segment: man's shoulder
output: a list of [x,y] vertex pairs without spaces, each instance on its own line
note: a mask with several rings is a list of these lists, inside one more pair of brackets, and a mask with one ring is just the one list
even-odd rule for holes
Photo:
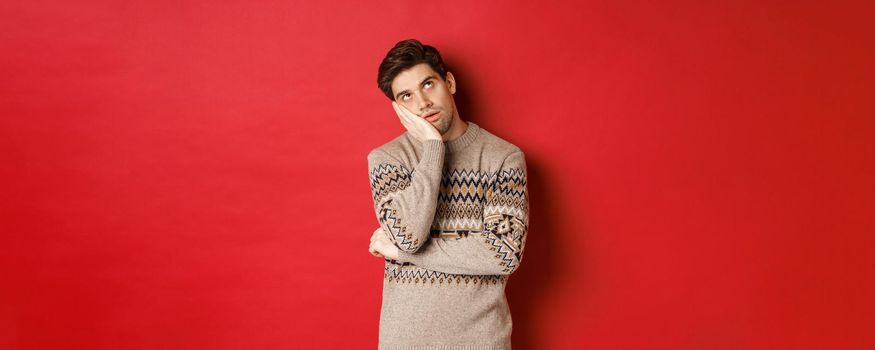
[[372,161],[377,160],[382,161],[387,159],[400,160],[407,158],[406,155],[410,153],[414,147],[406,131],[398,136],[370,150],[367,157]]
[[483,150],[494,154],[491,156],[503,159],[516,153],[522,154],[522,149],[510,142],[504,139],[481,127],[480,128],[480,134],[484,146]]

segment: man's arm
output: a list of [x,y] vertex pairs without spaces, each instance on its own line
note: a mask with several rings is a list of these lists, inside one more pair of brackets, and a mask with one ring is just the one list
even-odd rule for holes
[[458,238],[433,238],[419,251],[399,251],[398,262],[409,262],[420,267],[445,273],[475,275],[508,275],[516,271],[521,262],[528,229],[528,196],[526,184],[526,167],[523,153],[518,150],[507,157],[500,170],[490,179],[486,192],[486,201],[483,212],[484,225],[481,232]]
[[421,142],[422,150],[419,163],[410,171],[386,152],[378,150],[372,151],[368,156],[369,171],[375,211],[381,226],[398,249],[413,252],[417,250],[427,241],[436,208],[445,151],[442,137],[435,127],[422,118],[393,101],[392,106],[400,120],[411,136]]
[[415,252],[427,242],[437,206],[445,150],[443,141],[427,139],[422,142],[422,152],[420,160],[413,170],[409,170],[398,161],[381,150],[372,151],[368,156],[369,173],[375,211],[380,225],[400,251]]

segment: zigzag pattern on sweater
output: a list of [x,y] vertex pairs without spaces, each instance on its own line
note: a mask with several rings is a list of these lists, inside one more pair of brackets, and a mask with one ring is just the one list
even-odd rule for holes
[[464,169],[453,169],[444,172],[441,181],[436,212],[432,225],[432,229],[455,230],[481,230],[483,226],[482,218],[483,212],[483,206],[489,193],[490,181],[495,177],[487,172]]
[[420,268],[410,263],[398,263],[392,260],[387,260],[385,264],[384,275],[384,280],[391,282],[418,284],[444,284],[451,285],[486,284],[495,285],[503,283],[507,279],[507,275],[474,275],[452,274]]
[[414,238],[412,233],[408,232],[406,227],[402,221],[398,216],[392,200],[387,200],[380,205],[379,212],[379,220],[383,225],[384,230],[389,233],[389,236],[398,247],[405,250],[410,250],[415,246],[419,244],[419,238]]
[[499,172],[493,185],[492,192],[485,205],[484,219],[486,243],[492,251],[496,252],[496,258],[500,259],[505,272],[512,272],[518,267],[524,250],[528,218],[526,186],[526,178],[524,170],[514,168]]
[[402,190],[408,187],[412,179],[413,173],[402,165],[386,164],[380,164],[370,172],[370,181],[374,202],[380,204],[377,208],[378,218],[382,224],[384,229],[395,244],[400,248],[408,250],[419,243],[418,239],[413,239],[413,234],[407,231],[405,224],[397,215],[397,211],[392,200],[382,200],[389,194],[393,192]]
[[[519,266],[524,250],[528,219],[528,204],[526,190],[526,175],[524,169],[512,168],[491,173],[465,169],[455,169],[443,171],[435,216],[431,228],[433,237],[435,231],[451,232],[456,231],[482,231],[482,241],[486,248],[494,252],[499,265],[503,267],[504,272],[512,272]],[[392,200],[384,198],[394,191],[399,191],[408,187],[414,174],[401,165],[381,164],[371,171],[371,185],[380,221],[393,240],[400,248],[409,250],[420,243],[411,232],[407,232],[404,222],[398,216]]]
[[372,193],[374,202],[377,203],[384,197],[390,193],[404,189],[409,185],[412,178],[412,172],[402,165],[388,164],[379,164],[369,174]]
[[441,182],[441,189],[438,196],[439,202],[456,203],[481,203],[485,201],[489,185],[493,177],[488,172],[463,169],[454,169],[443,172]]
[[486,227],[485,242],[492,251],[496,253],[495,257],[501,260],[500,266],[503,266],[503,272],[510,273],[514,271],[518,266],[522,258],[522,254],[526,238],[524,234],[526,227],[524,223],[512,215],[500,214],[491,216],[486,219]]

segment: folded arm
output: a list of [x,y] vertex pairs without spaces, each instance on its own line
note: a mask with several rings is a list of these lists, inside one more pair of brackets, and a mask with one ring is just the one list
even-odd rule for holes
[[490,179],[486,189],[486,200],[483,209],[483,230],[456,238],[431,238],[430,242],[417,251],[399,251],[399,262],[407,262],[431,270],[455,274],[482,275],[508,275],[516,271],[521,262],[527,234],[529,217],[524,154],[517,150],[506,158],[501,168]]
[[380,150],[372,151],[368,156],[369,172],[375,212],[381,226],[396,246],[403,252],[416,252],[427,242],[436,210],[444,157],[445,147],[441,140],[423,140],[422,145],[422,154],[419,162],[413,170],[408,170],[402,163]]

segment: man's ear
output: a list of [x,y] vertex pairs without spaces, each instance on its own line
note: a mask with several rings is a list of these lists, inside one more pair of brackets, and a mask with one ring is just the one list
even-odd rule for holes
[[455,94],[456,90],[456,85],[455,80],[451,72],[447,72],[446,79],[448,88],[451,93],[451,94]]

